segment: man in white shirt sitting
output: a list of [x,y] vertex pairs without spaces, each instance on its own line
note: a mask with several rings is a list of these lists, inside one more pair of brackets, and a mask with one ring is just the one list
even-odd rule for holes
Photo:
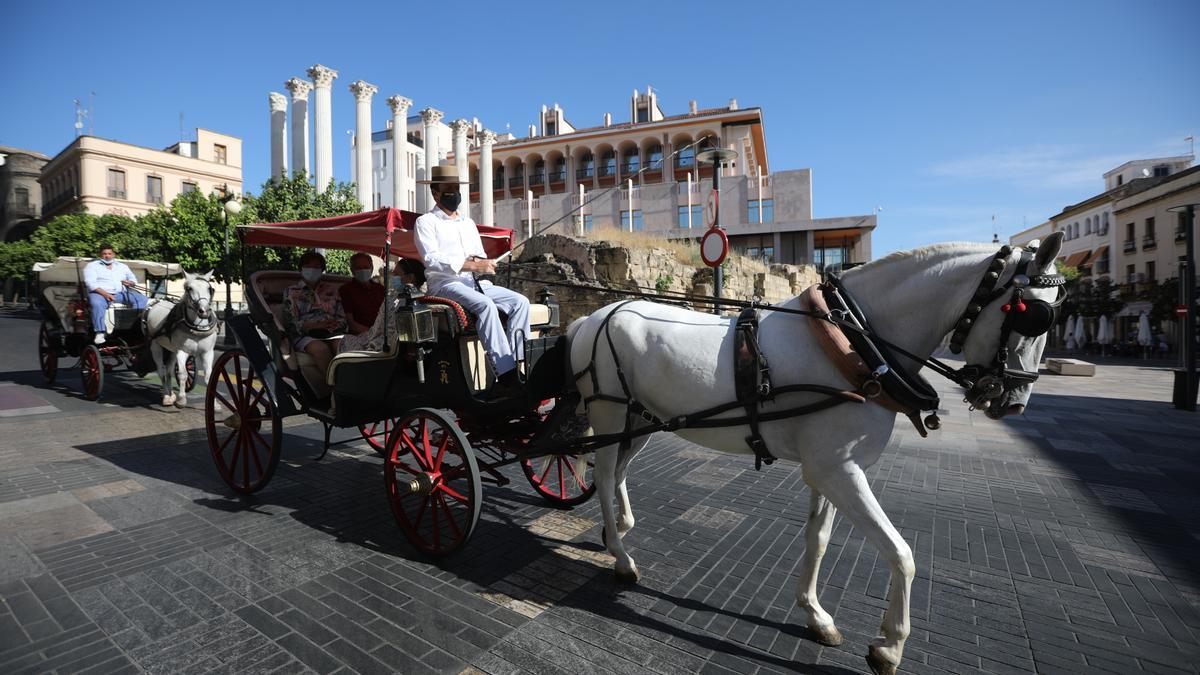
[[94,340],[95,344],[103,344],[106,340],[105,312],[114,301],[139,309],[144,309],[147,304],[147,298],[133,289],[137,283],[137,279],[128,266],[116,260],[112,245],[104,244],[99,247],[99,258],[86,265],[83,272],[84,283],[87,290],[91,313],[91,320],[95,335]]
[[[495,273],[495,261],[487,258],[475,222],[466,214],[459,214],[458,208],[461,202],[461,183],[456,167],[451,164],[432,167],[430,180],[419,182],[430,185],[436,204],[430,212],[419,217],[415,226],[415,244],[425,268],[429,295],[452,299],[477,318],[477,331],[502,388],[513,389],[518,383],[516,367],[523,348],[523,339],[529,336],[529,301],[523,295],[495,285],[486,280],[477,280],[475,275]],[[499,316],[502,311],[507,319],[507,332]]]

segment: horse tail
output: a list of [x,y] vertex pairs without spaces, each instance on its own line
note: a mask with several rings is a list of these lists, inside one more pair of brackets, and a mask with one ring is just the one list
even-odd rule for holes
[[576,384],[575,373],[572,360],[573,345],[576,334],[588,317],[584,316],[577,318],[570,323],[567,329],[566,334],[567,342],[566,355],[564,362],[565,374],[564,372],[565,391],[570,392],[578,391]]

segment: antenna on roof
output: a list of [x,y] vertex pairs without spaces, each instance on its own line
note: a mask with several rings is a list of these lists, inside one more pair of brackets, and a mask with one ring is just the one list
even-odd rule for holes
[[90,111],[82,106],[80,99],[74,99],[76,122],[75,120],[74,126],[77,138],[83,134],[84,122],[85,117],[90,119]]

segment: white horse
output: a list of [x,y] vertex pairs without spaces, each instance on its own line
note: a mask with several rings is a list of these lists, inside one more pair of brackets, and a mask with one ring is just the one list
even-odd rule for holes
[[[186,363],[189,355],[195,356],[196,376],[204,375],[206,382],[211,370],[219,323],[211,304],[213,294],[211,271],[203,275],[185,273],[184,295],[180,301],[156,300],[149,304],[146,317],[147,333],[152,339],[151,347],[162,384],[162,405],[184,407],[186,403]],[[172,391],[170,365],[173,359],[177,393]]]
[[[796,599],[819,643],[838,646],[843,640],[830,615],[820,606],[816,585],[820,563],[830,536],[835,509],[840,509],[891,565],[891,582],[881,634],[870,644],[867,661],[876,673],[895,673],[909,632],[909,592],[915,569],[910,547],[893,526],[873,494],[863,471],[879,458],[892,432],[896,414],[872,402],[864,404],[847,403],[814,414],[761,423],[761,434],[774,457],[801,463],[812,497]],[[611,354],[615,351],[631,395],[662,420],[734,402],[734,319],[648,302],[621,305],[600,337],[594,364],[601,394],[624,396]],[[844,273],[844,289],[858,302],[878,336],[926,360],[959,321],[989,270],[996,271],[997,248],[973,244],[942,244],[894,254]],[[806,317],[762,311],[757,340],[771,365],[774,386],[805,383],[852,389],[836,366],[824,355]],[[608,550],[614,557],[617,578],[636,582],[639,571],[621,540],[635,525],[625,481],[631,459],[649,440],[642,435],[624,451],[616,444],[601,448],[596,455],[595,477]],[[991,364],[998,356],[1006,299],[983,304],[962,349],[967,364]],[[606,319],[619,305],[611,305],[573,323],[568,330],[571,368],[578,374],[591,364],[594,342]],[[717,451],[752,455],[746,441],[750,429],[744,426],[677,430],[680,437]],[[626,405],[601,399],[588,404],[588,415],[595,434],[619,433],[626,429]],[[1007,366],[1036,373],[1046,338],[1011,334]],[[988,409],[994,417],[1021,413],[1031,394],[1030,384],[1010,380]],[[1026,252],[1026,274],[1054,274],[1053,262],[1061,246],[1061,233],[1054,233],[1031,258]],[[813,394],[793,393],[761,406],[764,413],[811,402]],[[1002,285],[1017,276],[1021,249],[1007,256],[996,283]],[[1047,299],[1058,289],[1029,287],[1024,298]],[[595,393],[589,375],[576,382],[584,399]],[[738,409],[716,417],[741,417],[745,411]],[[799,309],[798,297],[780,306]],[[637,417],[633,428],[647,424]]]

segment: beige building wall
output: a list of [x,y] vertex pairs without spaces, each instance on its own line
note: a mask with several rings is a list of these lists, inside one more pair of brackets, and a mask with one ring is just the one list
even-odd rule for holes
[[[43,186],[43,217],[47,219],[62,214],[81,210],[98,215],[116,213],[133,216],[149,212],[161,204],[166,206],[188,186],[207,194],[221,187],[240,194],[242,190],[242,148],[240,138],[197,128],[197,141],[178,143],[163,151],[91,136],[80,136],[45,166],[39,181]],[[151,177],[161,188],[161,200],[150,192]],[[110,188],[110,170],[115,184]]]
[[[1118,248],[1115,271],[1118,283],[1158,282],[1179,276],[1178,262],[1185,254],[1184,231],[1180,229],[1182,221],[1179,215],[1166,209],[1181,205],[1200,203],[1200,166],[1178,174],[1174,179],[1116,202],[1115,210],[1118,226]],[[1134,238],[1128,237],[1131,224]],[[1153,219],[1152,233],[1148,222]]]

